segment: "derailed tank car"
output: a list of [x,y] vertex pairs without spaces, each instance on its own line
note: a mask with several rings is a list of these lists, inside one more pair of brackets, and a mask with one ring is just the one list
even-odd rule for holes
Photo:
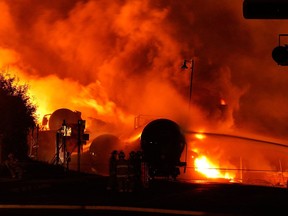
[[180,173],[179,167],[187,165],[185,164],[187,163],[179,161],[186,144],[185,136],[182,134],[181,129],[178,124],[171,120],[167,119],[156,119],[147,124],[144,128],[141,135],[141,140],[140,144],[143,152],[143,159],[146,164],[148,168],[148,173],[149,177],[153,178],[158,177],[171,177],[175,179]]
[[[65,108],[56,109],[52,114],[48,114],[43,117],[42,126],[39,131],[37,135],[37,146],[31,146],[31,151],[30,155],[42,161],[50,162],[54,162],[56,156],[57,150],[56,151],[57,145],[57,140],[56,136],[61,129],[64,120],[66,124],[73,129],[70,136],[65,137],[65,144],[66,150],[70,152],[77,151],[77,147],[78,141],[78,121],[81,120],[82,122],[81,112],[77,111],[73,111],[69,109]],[[82,133],[82,127],[81,130]]]
[[89,148],[89,152],[91,165],[91,169],[97,174],[104,175],[109,175],[109,159],[113,150],[121,148],[121,143],[120,139],[116,136],[112,134],[107,133],[105,134],[100,135],[93,140]]

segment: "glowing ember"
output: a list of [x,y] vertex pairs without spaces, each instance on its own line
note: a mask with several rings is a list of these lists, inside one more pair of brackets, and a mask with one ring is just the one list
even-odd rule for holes
[[226,101],[222,98],[220,100],[220,104],[222,105],[226,105]]

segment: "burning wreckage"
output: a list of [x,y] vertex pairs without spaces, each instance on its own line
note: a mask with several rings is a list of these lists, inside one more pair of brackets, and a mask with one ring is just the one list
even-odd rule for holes
[[[81,119],[81,112],[74,112],[65,108],[57,110],[50,115],[45,115],[42,122],[42,125],[37,132],[37,140],[34,139],[33,145],[31,145],[31,156],[39,160],[46,161],[56,164],[62,164],[68,168],[70,166],[75,170],[75,165],[73,159],[80,158],[80,153],[82,154],[83,166],[89,166],[93,168],[95,165],[94,171],[99,174],[108,175],[108,159],[113,149],[123,149],[122,143],[117,136],[110,134],[102,134],[96,137],[91,143],[89,147],[89,151],[85,151],[83,147],[89,139],[89,134],[85,133],[85,120]],[[185,138],[178,124],[171,120],[167,119],[157,119],[148,123],[142,131],[140,143],[126,149],[126,151],[141,151],[143,156],[143,161],[146,165],[148,174],[150,178],[159,177],[171,177],[175,179],[180,173],[179,167],[183,167],[187,163],[179,161],[186,144]],[[88,152],[91,160],[89,165],[85,160],[86,156]],[[77,161],[77,168],[80,169],[79,161]]]
[[[97,135],[91,140],[86,130],[85,120],[82,119],[80,112],[74,111],[67,109],[58,109],[50,115],[45,115],[42,124],[37,133],[31,145],[31,156],[38,160],[45,161],[56,164],[61,164],[69,169],[109,176],[109,159],[113,150],[124,151],[126,155],[132,152],[141,152],[142,166],[141,165],[142,179],[147,181],[157,178],[172,179],[176,179],[188,181],[215,181],[276,186],[287,187],[287,178],[286,174],[287,166],[287,147],[278,143],[218,134],[208,133],[200,133],[189,131],[184,132],[180,126],[174,121],[166,118],[156,118],[148,121],[140,127],[134,128],[134,132],[132,136],[137,137],[125,142],[120,138],[114,134],[105,132]],[[271,150],[275,145],[282,149],[280,151],[276,150],[276,154],[271,154]],[[263,142],[266,145],[258,145]],[[244,140],[246,144],[242,144]]]

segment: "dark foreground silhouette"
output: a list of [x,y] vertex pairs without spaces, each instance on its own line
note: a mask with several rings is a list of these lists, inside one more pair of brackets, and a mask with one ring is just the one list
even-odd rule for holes
[[107,188],[108,177],[98,175],[69,171],[60,166],[49,165],[37,162],[31,162],[26,164],[26,171],[22,179],[11,179],[8,174],[0,179],[0,215],[7,215],[84,215],[264,215],[270,214],[276,215],[287,211],[288,191],[284,188],[226,183],[199,183],[183,182],[179,180],[172,180],[158,179],[151,181],[148,188],[139,188],[135,191],[122,193],[114,191],[108,191]]

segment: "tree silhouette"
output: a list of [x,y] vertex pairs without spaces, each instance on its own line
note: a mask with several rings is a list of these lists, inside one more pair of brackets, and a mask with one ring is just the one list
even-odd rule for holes
[[36,123],[36,106],[32,104],[31,100],[27,93],[28,88],[28,84],[20,85],[15,76],[11,76],[10,74],[6,73],[0,73],[0,137],[0,141],[1,159],[4,160],[9,153],[13,153],[18,159],[22,160],[28,158],[29,150],[28,139],[29,131],[35,127]]

